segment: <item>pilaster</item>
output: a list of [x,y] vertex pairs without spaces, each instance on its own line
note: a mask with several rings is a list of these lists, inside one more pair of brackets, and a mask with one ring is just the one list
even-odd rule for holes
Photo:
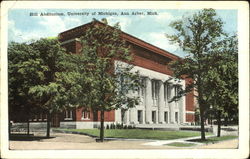
[[159,81],[159,97],[158,112],[158,123],[162,124],[163,122],[164,124],[164,104],[165,106],[164,97],[164,83],[161,81]]
[[146,92],[145,107],[145,120],[146,124],[151,124],[152,122],[152,109],[151,111],[152,107],[151,109],[153,103],[152,102],[152,89],[151,80],[152,79],[146,78]]
[[[169,116],[170,114],[170,123],[175,123],[175,103],[173,100],[170,104],[169,102],[169,107],[170,111]],[[170,84],[170,98],[171,100],[174,96],[174,92],[175,94],[174,89],[174,85],[172,84]]]

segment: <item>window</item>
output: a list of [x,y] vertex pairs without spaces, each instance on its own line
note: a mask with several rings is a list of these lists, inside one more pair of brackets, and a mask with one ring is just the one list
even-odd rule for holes
[[138,110],[137,115],[139,124],[140,123],[144,122],[142,120],[143,116],[142,112],[143,114],[142,110]]
[[34,115],[34,120],[32,121],[37,121],[37,115]]
[[73,120],[73,114],[72,110],[66,110],[64,114],[64,119],[67,120]]
[[159,95],[159,82],[155,80],[150,81],[152,82],[152,98],[154,99],[158,99]]
[[141,79],[142,85],[142,86],[140,90],[141,96],[143,98],[145,98],[145,94],[146,90],[145,92],[146,88],[146,79],[144,78]]
[[181,90],[181,86],[180,85],[176,85],[175,84],[174,89],[175,96],[178,96]]
[[156,123],[156,111],[152,111],[152,122],[155,123]]
[[39,113],[39,119],[37,120],[42,121],[43,119],[43,114],[41,113]]
[[164,122],[167,123],[168,123],[168,111],[165,111],[164,114]]
[[88,111],[84,110],[82,113],[82,120],[89,120],[90,118],[90,111]]
[[178,112],[175,112],[175,122],[178,123]]
[[43,113],[43,120],[46,121],[47,121],[47,114]]
[[168,83],[164,83],[164,99],[165,101],[169,101],[170,100],[170,96],[171,92],[169,91],[171,91],[170,88],[170,84]]

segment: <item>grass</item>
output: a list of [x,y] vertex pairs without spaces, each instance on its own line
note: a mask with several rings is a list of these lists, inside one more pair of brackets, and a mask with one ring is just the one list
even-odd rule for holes
[[[117,138],[136,139],[147,139],[162,140],[166,140],[184,138],[189,137],[200,136],[200,132],[182,131],[169,131],[157,130],[153,130],[133,129],[106,129],[104,133],[105,137],[108,138]],[[99,129],[56,129],[70,132],[78,132],[93,136],[99,137]],[[211,133],[206,133],[207,135],[211,135]]]
[[165,144],[165,145],[179,147],[187,147],[193,146],[197,145],[193,143],[189,143],[177,142],[172,142],[174,143]]
[[220,137],[210,137],[205,140],[198,139],[188,140],[189,141],[195,142],[206,143],[206,144],[210,143],[214,143],[222,141],[227,140],[238,138],[238,136],[222,136]]

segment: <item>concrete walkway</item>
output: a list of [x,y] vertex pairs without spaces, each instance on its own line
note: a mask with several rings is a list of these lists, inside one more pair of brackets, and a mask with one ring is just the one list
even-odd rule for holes
[[196,145],[191,147],[177,147],[165,145],[166,144],[174,142],[186,142],[185,140],[198,138],[200,137],[185,138],[181,139],[169,140],[163,140],[165,141],[159,140],[155,141],[143,140],[114,140],[106,141],[102,143],[97,143],[94,138],[84,135],[73,134],[55,133],[51,134],[52,138],[47,139],[41,137],[46,135],[44,133],[36,133],[35,136],[40,136],[40,138],[36,138],[33,140],[26,141],[22,140],[12,140],[9,142],[11,150],[111,150],[121,150],[128,149],[126,150],[145,149],[183,149],[183,148],[187,149],[198,148],[198,149],[203,148],[237,148],[238,140],[233,140],[225,141],[218,143],[205,145],[195,142]]
[[[144,145],[148,145],[157,146],[169,144],[175,142],[188,143],[192,143],[196,145],[203,145],[203,143],[195,142],[191,142],[186,140],[200,139],[200,136],[196,136],[198,137],[192,137],[184,138],[169,140],[160,140],[152,142],[145,143]],[[210,136],[205,136],[208,137],[213,137],[216,135],[208,135]]]

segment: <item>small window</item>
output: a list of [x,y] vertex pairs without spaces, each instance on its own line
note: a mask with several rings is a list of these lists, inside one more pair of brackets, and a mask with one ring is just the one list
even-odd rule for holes
[[82,113],[82,120],[89,120],[90,118],[90,111],[88,111],[84,110]]
[[73,114],[72,110],[67,110],[66,112],[65,110],[64,119],[67,120],[73,120]]

